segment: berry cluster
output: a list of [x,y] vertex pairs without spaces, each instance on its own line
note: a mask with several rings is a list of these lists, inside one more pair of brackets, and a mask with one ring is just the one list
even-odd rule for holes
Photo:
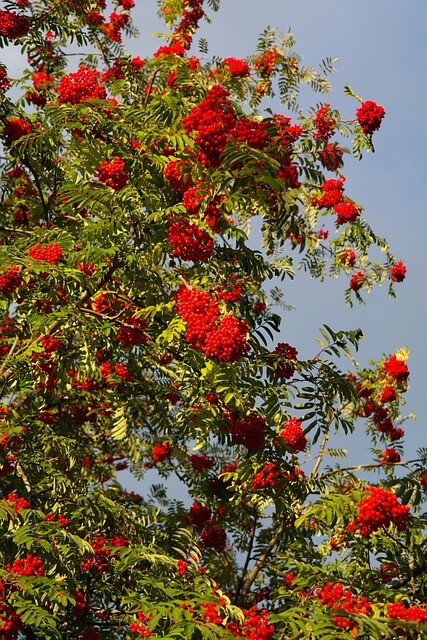
[[276,464],[272,462],[265,462],[261,470],[255,473],[250,487],[254,490],[259,490],[267,488],[272,488],[279,490],[283,485],[283,484],[288,478]]
[[167,442],[156,442],[153,447],[151,451],[152,459],[155,463],[162,462],[170,458],[172,454],[172,449],[171,445]]
[[282,430],[278,434],[284,445],[294,454],[303,451],[307,444],[307,440],[305,436],[299,420],[295,417],[289,419],[284,425]]
[[58,94],[58,102],[61,104],[66,103],[75,105],[80,104],[90,99],[106,99],[106,94],[105,87],[99,82],[100,74],[98,70],[82,65],[77,72],[62,76],[59,84],[56,90]]
[[232,57],[228,57],[223,60],[222,63],[226,68],[230,75],[235,78],[244,78],[250,76],[250,67],[246,61]]
[[427,624],[427,609],[426,605],[418,606],[411,606],[407,607],[400,601],[394,603],[388,604],[387,609],[387,614],[390,618]]
[[7,74],[6,70],[1,67],[0,68],[0,91],[4,92],[8,90],[11,86],[11,82],[7,75]]
[[57,244],[48,244],[43,246],[40,243],[28,249],[28,255],[34,260],[40,262],[47,262],[51,264],[57,264],[62,257],[63,253],[61,246]]
[[275,349],[273,350],[272,355],[276,355],[281,357],[275,365],[275,373],[278,378],[283,379],[290,379],[293,375],[295,371],[295,367],[293,363],[288,361],[296,361],[298,354],[298,350],[287,343],[278,343]]
[[239,319],[232,315],[228,315],[221,317],[217,298],[211,296],[206,292],[202,292],[193,287],[181,286],[176,294],[177,302],[177,311],[187,324],[185,339],[195,348],[202,350],[207,357],[223,362],[237,362],[247,350],[248,346],[246,338],[248,327],[245,321]]
[[10,295],[14,293],[22,284],[22,277],[20,267],[12,266],[6,271],[0,274],[0,292],[4,295]]
[[170,185],[173,190],[179,193],[183,193],[193,185],[192,181],[190,176],[186,181],[184,178],[181,171],[185,168],[185,163],[181,161],[177,160],[172,160],[165,166],[164,173],[165,177],[168,181]]
[[251,120],[245,117],[243,117],[236,122],[234,127],[231,132],[231,135],[237,140],[241,142],[245,142],[253,148],[262,150],[266,147],[269,141],[269,136],[264,123],[255,120]]
[[257,451],[264,445],[265,439],[264,433],[266,424],[266,419],[256,413],[251,413],[247,416],[243,416],[235,412],[227,416],[228,423],[227,427],[232,437],[233,442],[244,446],[250,451]]
[[141,317],[136,318],[131,315],[124,317],[121,325],[117,332],[116,337],[124,348],[145,344],[149,338],[145,331],[146,327],[146,320]]
[[333,207],[342,201],[343,197],[344,185],[345,178],[343,177],[337,179],[330,179],[325,181],[321,186],[322,194],[321,196],[312,200],[312,203],[320,208],[324,208],[328,209]]
[[[359,597],[354,595],[349,589],[345,589],[341,582],[336,583],[328,582],[322,589],[318,588],[315,592],[321,603],[335,610],[342,610],[354,614],[370,615],[372,609],[368,599],[364,596]],[[339,616],[333,619],[336,625],[342,628],[351,629],[355,628],[355,622],[343,617]]]
[[343,196],[345,177],[338,179],[330,179],[325,181],[321,187],[322,195],[312,199],[312,204],[320,208],[328,209],[332,208],[337,217],[336,224],[340,225],[352,222],[359,217],[360,212],[354,202]]
[[118,191],[126,185],[129,177],[129,173],[125,171],[125,161],[119,157],[115,157],[110,161],[105,161],[98,167],[97,172],[98,181],[102,182],[116,191]]
[[409,371],[405,361],[406,360],[398,359],[396,355],[392,355],[389,360],[388,360],[383,363],[383,369],[389,377],[393,379],[398,383],[406,381],[409,375]]
[[139,622],[134,622],[130,623],[129,628],[132,633],[137,633],[141,637],[149,637],[153,632],[153,630],[147,628],[146,624],[150,619],[150,617],[145,616],[141,609],[137,614],[137,618]]
[[130,17],[128,13],[122,12],[112,12],[109,17],[109,22],[102,25],[102,30],[104,34],[110,41],[115,42],[121,42],[122,38],[121,31],[125,28],[129,21]]
[[359,216],[360,212],[356,205],[350,199],[346,199],[341,202],[337,204],[333,207],[334,212],[337,216],[336,221],[337,226],[344,224],[355,221]]
[[398,503],[396,495],[392,492],[380,487],[368,487],[369,495],[362,499],[358,504],[359,511],[356,520],[360,534],[364,537],[369,537],[381,528],[387,528],[392,522],[399,531],[405,531],[409,520],[409,506]]
[[44,575],[44,568],[42,560],[37,556],[30,554],[26,554],[28,555],[21,559],[16,559],[12,565],[6,565],[5,569],[11,573],[17,574],[25,576],[39,576],[39,577]]
[[198,472],[202,472],[210,469],[214,464],[213,460],[204,455],[192,454],[189,458],[190,463],[194,471]]
[[274,72],[276,64],[280,57],[280,55],[276,48],[272,48],[261,53],[254,61],[254,66],[262,76],[270,76]]
[[395,283],[401,282],[405,279],[406,273],[407,270],[405,265],[400,261],[399,261],[392,265],[392,266],[390,270],[390,278],[392,282],[397,282]]
[[343,164],[342,155],[343,157],[343,151],[336,142],[332,143],[329,143],[323,148],[319,154],[319,159],[323,167],[328,170],[332,172],[336,172]]
[[172,248],[171,254],[180,258],[185,261],[202,262],[207,260],[212,256],[214,244],[213,240],[209,234],[195,224],[190,222],[181,216],[179,219],[169,225],[168,230],[168,238]]
[[313,134],[313,138],[317,140],[326,141],[332,136],[337,123],[331,116],[330,106],[329,104],[325,104],[318,109],[314,118],[313,119],[313,123],[315,127],[315,130]]
[[348,248],[345,248],[340,255],[340,262],[345,265],[351,267],[355,266],[356,260],[356,255],[354,251]]
[[0,582],[0,628],[3,640],[17,640],[20,629],[24,626],[20,618],[20,614],[15,613],[8,605],[2,602],[3,598],[2,597],[3,583]]
[[302,134],[303,130],[300,125],[292,125],[290,117],[280,114],[273,114],[272,121],[277,133],[277,135],[273,138],[275,143],[280,145],[285,150],[289,151],[293,142],[295,142]]
[[385,114],[385,111],[383,107],[378,105],[374,102],[369,100],[362,103],[362,104],[356,111],[356,117],[363,132],[367,135],[371,134],[380,128],[381,122]]
[[212,516],[212,512],[210,508],[205,506],[198,502],[194,502],[190,508],[187,518],[188,524],[195,527],[199,533],[204,546],[208,548],[212,548],[221,553],[225,549],[226,543],[226,533],[223,527],[218,526],[215,520]]
[[105,381],[107,385],[112,387],[117,385],[115,378],[119,378],[122,380],[131,382],[133,379],[128,370],[126,366],[119,362],[117,362],[114,365],[110,362],[106,361],[100,364],[100,375]]
[[32,131],[32,127],[30,123],[26,121],[21,118],[11,118],[6,121],[3,130],[3,135],[5,139],[6,144],[9,145],[19,139],[23,136],[30,134]]
[[24,36],[27,34],[30,28],[30,22],[28,18],[21,14],[17,14],[11,11],[6,11],[0,10],[0,36],[14,40]]
[[[183,204],[190,216],[200,216],[201,205],[209,196],[206,189],[207,185],[202,182],[198,182],[194,186],[187,188],[183,195]],[[204,209],[203,218],[207,225],[215,232],[221,232],[221,226],[220,221],[221,213],[217,205],[220,204],[221,198],[217,196],[210,200],[209,204]]]
[[198,146],[197,157],[202,164],[207,167],[218,167],[221,162],[221,156],[228,141],[229,136],[235,125],[235,118],[232,106],[228,99],[229,92],[220,85],[214,85],[208,92],[205,99],[191,110],[188,116],[183,119],[183,124],[186,135],[196,130],[195,141]]
[[392,448],[387,448],[382,452],[382,456],[380,460],[381,465],[386,465],[398,463],[400,462],[401,458],[400,454],[395,450],[397,449],[390,447]]
[[18,514],[21,509],[31,509],[30,505],[26,499],[22,497],[20,497],[15,493],[11,493],[4,499],[13,507],[14,511]]
[[104,536],[99,535],[89,543],[94,552],[94,556],[89,557],[80,564],[83,571],[87,571],[94,569],[99,572],[105,572],[110,568],[111,558],[114,558],[115,552],[106,546],[118,548],[130,546],[127,538],[123,538],[118,536],[113,537],[109,540],[106,540]]
[[353,290],[353,291],[357,291],[361,289],[363,285],[366,280],[366,276],[363,271],[359,271],[355,273],[354,273],[350,280],[349,284],[349,288]]
[[226,315],[220,319],[218,327],[213,331],[207,334],[203,351],[208,358],[214,359],[219,361],[232,363],[238,361],[248,350],[248,344],[247,340],[248,326],[246,321],[239,319],[232,315]]

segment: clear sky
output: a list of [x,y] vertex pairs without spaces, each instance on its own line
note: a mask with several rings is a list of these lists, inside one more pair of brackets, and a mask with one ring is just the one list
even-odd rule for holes
[[[425,367],[427,360],[427,307],[425,274],[427,226],[425,216],[424,191],[427,180],[425,108],[427,103],[427,89],[425,80],[427,4],[424,0],[360,0],[353,2],[342,0],[221,0],[220,12],[213,14],[213,24],[204,26],[201,33],[209,42],[209,55],[245,57],[254,51],[259,33],[268,25],[292,31],[297,39],[296,49],[304,56],[306,63],[315,65],[327,56],[338,57],[337,72],[332,79],[334,90],[327,100],[346,117],[353,117],[357,104],[342,94],[345,81],[363,98],[374,100],[385,108],[386,116],[380,130],[374,137],[376,153],[366,156],[362,162],[349,158],[346,168],[346,192],[366,208],[364,215],[377,233],[388,238],[393,253],[408,266],[406,281],[397,287],[397,300],[389,299],[385,288],[365,297],[366,305],[349,309],[344,302],[345,279],[322,284],[305,276],[297,278],[295,284],[286,283],[285,293],[288,301],[296,304],[296,310],[286,314],[280,339],[296,346],[304,357],[313,353],[318,327],[325,323],[336,329],[362,328],[366,336],[358,360],[363,364],[406,345],[410,348],[409,366],[411,373],[407,409],[417,414],[417,420],[406,424],[405,460],[412,456],[418,446],[427,446],[426,411],[424,404]],[[141,33],[140,39],[129,42],[133,55],[148,56],[161,44],[149,35],[162,27],[156,21],[156,0],[137,0],[134,18]],[[12,75],[18,64],[15,52],[7,51],[1,54]],[[352,452],[352,458],[359,462],[367,461],[366,444],[359,443]],[[284,112],[277,103],[276,112]],[[314,97],[315,102],[324,98]]]

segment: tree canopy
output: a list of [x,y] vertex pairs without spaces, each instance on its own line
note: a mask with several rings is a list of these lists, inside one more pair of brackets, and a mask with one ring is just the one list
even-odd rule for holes
[[[127,640],[134,638],[245,638],[252,640],[427,638],[426,584],[425,580],[427,449],[420,449],[416,460],[403,460],[404,397],[409,375],[407,349],[375,356],[369,367],[359,368],[354,357],[363,333],[322,326],[312,357],[304,360],[281,328],[282,282],[293,278],[298,263],[311,278],[347,276],[346,301],[351,305],[378,284],[393,288],[405,279],[406,267],[363,217],[363,208],[345,188],[345,159],[371,151],[385,108],[345,87],[353,117],[345,118],[327,101],[334,61],[326,58],[317,69],[305,64],[290,33],[266,29],[260,36],[256,51],[246,59],[212,57],[201,39],[197,56],[194,38],[200,22],[218,9],[218,0],[165,0],[158,5],[168,31],[151,58],[129,56],[121,38],[138,35],[132,21],[133,0],[119,0],[107,8],[104,0],[15,0],[0,10],[0,46],[13,48],[29,60],[21,78],[11,78],[0,65],[0,312],[0,639]],[[346,464],[344,451],[334,447],[334,435],[366,428],[374,457],[358,468]],[[143,496],[122,485],[119,471],[126,469],[145,484]],[[303,113],[297,102],[302,85],[312,89],[314,106]],[[183,489],[182,500],[171,498],[168,488],[177,482]],[[274,95],[282,106],[280,114],[264,105]]]

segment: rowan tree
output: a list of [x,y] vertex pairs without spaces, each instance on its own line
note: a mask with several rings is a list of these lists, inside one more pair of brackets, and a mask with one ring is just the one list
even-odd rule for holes
[[[390,295],[407,270],[363,217],[363,208],[345,186],[344,160],[372,150],[385,108],[346,89],[351,117],[344,118],[327,99],[332,61],[327,58],[318,71],[302,62],[292,35],[263,31],[254,54],[246,59],[209,57],[203,47],[197,56],[193,38],[201,21],[218,8],[216,0],[165,0],[158,6],[169,33],[149,59],[129,56],[121,37],[136,35],[131,16],[134,0],[119,0],[107,8],[104,0],[15,0],[0,10],[0,43],[29,59],[22,77],[14,79],[0,66],[1,199],[0,204],[0,418],[0,638],[108,640],[143,637],[176,638],[318,639],[359,637],[363,640],[427,638],[424,489],[427,485],[427,453],[421,449],[417,460],[403,461],[403,398],[408,385],[407,350],[383,355],[363,369],[353,359],[363,332],[321,328],[318,349],[305,361],[280,327],[281,282],[292,278],[298,260],[312,277],[347,275],[346,301],[351,304],[376,285],[388,284]],[[339,431],[348,434],[365,424],[375,458],[359,468],[348,467],[332,439]],[[148,489],[140,496],[121,485],[119,471],[127,468]],[[303,113],[298,107],[298,91],[304,83],[312,88],[314,107]],[[188,501],[171,499],[167,487],[177,481],[187,490]],[[261,228],[258,249],[248,242],[251,221]],[[266,108],[264,100],[276,94],[282,105],[280,114]],[[166,482],[150,486],[154,469]]]

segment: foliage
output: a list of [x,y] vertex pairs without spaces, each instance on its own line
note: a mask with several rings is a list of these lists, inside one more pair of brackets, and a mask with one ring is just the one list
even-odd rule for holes
[[[327,58],[316,72],[295,52],[293,35],[268,29],[260,36],[256,52],[246,60],[195,57],[189,51],[200,20],[219,8],[217,0],[165,0],[158,7],[170,32],[150,59],[130,58],[121,37],[137,35],[130,16],[134,0],[119,0],[109,18],[103,1],[16,0],[0,10],[0,45],[20,51],[29,61],[21,79],[11,80],[0,66],[0,136],[2,140],[0,222],[0,420],[0,638],[108,640],[140,637],[285,639],[427,637],[424,491],[427,484],[427,450],[414,461],[402,463],[402,400],[408,384],[407,351],[399,350],[360,370],[353,360],[363,333],[321,327],[318,352],[303,361],[297,348],[279,340],[281,318],[273,308],[284,305],[280,281],[294,276],[295,258],[313,278],[348,274],[347,302],[351,303],[377,284],[402,282],[406,269],[362,217],[362,207],[345,193],[342,170],[347,149],[338,144],[342,137],[352,138],[354,155],[369,151],[385,110],[345,89],[358,106],[354,120],[344,122],[336,109],[322,101],[306,114],[297,109],[301,84],[327,95],[334,60]],[[352,433],[365,420],[376,461],[355,469],[344,465],[345,451],[327,445],[337,432]],[[143,496],[126,490],[117,479],[125,468],[148,487]],[[292,117],[263,109],[263,99],[276,93]],[[261,230],[262,242],[256,250],[248,240],[252,220]],[[172,500],[167,489],[178,481],[190,499]],[[79,50],[79,61],[68,55],[71,44]],[[200,41],[200,52],[207,56],[207,41]]]

